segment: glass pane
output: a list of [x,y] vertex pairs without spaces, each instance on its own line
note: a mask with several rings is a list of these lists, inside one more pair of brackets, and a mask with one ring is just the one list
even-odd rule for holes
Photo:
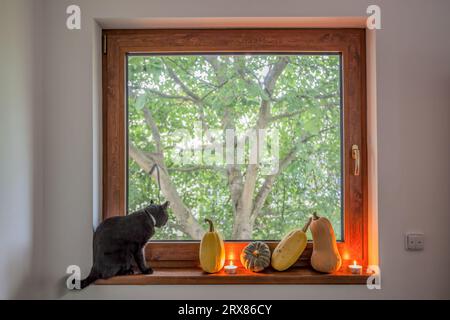
[[294,228],[302,227],[313,212],[329,218],[333,225],[337,239],[342,239],[342,171],[341,148],[341,58],[339,54],[248,54],[236,55],[128,55],[128,210],[132,212],[154,201],[171,200],[171,216],[168,224],[156,233],[153,240],[198,240],[207,228],[204,219],[211,218],[226,240],[278,240]]

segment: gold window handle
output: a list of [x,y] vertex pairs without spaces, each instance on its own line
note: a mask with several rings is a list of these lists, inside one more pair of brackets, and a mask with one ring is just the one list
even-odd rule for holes
[[353,173],[355,176],[359,176],[360,174],[360,151],[358,145],[357,146],[356,144],[352,146],[352,158],[354,161],[354,169]]

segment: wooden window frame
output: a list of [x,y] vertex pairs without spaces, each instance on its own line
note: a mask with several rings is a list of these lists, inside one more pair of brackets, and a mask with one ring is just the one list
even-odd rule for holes
[[[225,53],[230,52],[265,53],[328,52],[341,54],[342,63],[343,133],[343,171],[344,240],[337,244],[345,265],[355,260],[364,265],[368,263],[368,207],[366,96],[365,29],[347,28],[349,29],[164,29],[142,30],[103,30],[104,51],[102,64],[103,68],[103,219],[126,214],[126,163],[127,159],[126,144],[126,54],[160,53]],[[146,258],[153,267],[195,267],[198,263],[198,241],[169,242],[160,241],[149,243],[146,247]],[[360,176],[353,175],[354,163],[351,156],[351,148],[355,143],[360,149]],[[237,253],[249,242],[235,241],[226,241],[226,250]],[[296,264],[300,266],[308,264],[312,249],[312,243],[308,243],[307,248]],[[269,246],[273,248],[278,242],[270,240]]]

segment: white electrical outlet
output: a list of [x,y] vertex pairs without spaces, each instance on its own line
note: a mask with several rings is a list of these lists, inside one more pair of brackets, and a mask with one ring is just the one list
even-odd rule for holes
[[416,251],[425,249],[424,248],[424,234],[420,233],[409,233],[405,235],[405,246],[406,250],[411,250]]

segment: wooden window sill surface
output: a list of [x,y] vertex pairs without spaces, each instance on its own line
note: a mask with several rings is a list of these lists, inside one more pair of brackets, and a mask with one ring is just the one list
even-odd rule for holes
[[139,274],[124,276],[119,276],[104,280],[97,280],[95,284],[100,285],[175,285],[179,284],[183,285],[222,284],[351,284],[356,285],[361,284],[365,284],[369,274],[364,274],[357,275],[341,270],[332,274],[325,274],[317,272],[307,267],[302,267],[292,268],[283,272],[279,272],[270,268],[260,273],[253,273],[241,268],[238,269],[237,274],[232,275],[226,274],[223,270],[215,274],[208,274],[197,268],[192,267],[190,268],[154,268],[154,273],[150,275]]

